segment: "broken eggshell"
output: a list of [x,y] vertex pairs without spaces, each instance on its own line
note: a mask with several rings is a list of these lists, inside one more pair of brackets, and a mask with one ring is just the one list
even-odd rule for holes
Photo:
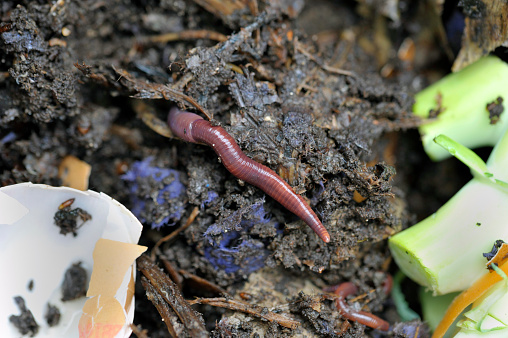
[[[23,183],[0,188],[0,264],[3,272],[0,284],[0,337],[20,337],[21,333],[8,318],[19,315],[20,311],[13,298],[21,295],[39,327],[34,337],[128,337],[131,332],[129,325],[133,321],[134,301],[135,259],[147,248],[136,245],[143,227],[130,211],[106,194],[92,191],[81,191],[65,187],[53,187],[45,185]],[[86,297],[62,302],[62,284],[66,271],[78,262],[86,271],[86,285],[91,284]],[[54,216],[63,202],[74,199],[68,210],[80,208],[92,217],[84,222],[78,218],[77,236],[70,233],[62,235],[54,220]],[[49,303],[58,308],[61,316],[58,324],[50,327],[45,318]]]

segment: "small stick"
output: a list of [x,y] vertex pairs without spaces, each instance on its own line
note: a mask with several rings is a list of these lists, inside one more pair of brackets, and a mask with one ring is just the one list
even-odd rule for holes
[[208,332],[205,327],[204,322],[200,314],[190,307],[189,303],[184,299],[176,284],[165,274],[155,264],[145,253],[137,259],[137,267],[150,282],[157,292],[171,307],[173,309],[191,337],[208,337]]
[[185,270],[181,269],[177,271],[183,276],[183,278],[193,282],[198,285],[202,289],[199,291],[208,291],[221,295],[229,295],[227,291],[219,286],[207,280],[189,272]]
[[130,324],[130,328],[132,329],[132,333],[138,338],[149,338],[147,334],[148,330],[146,329],[142,329],[141,325],[138,325]]
[[294,329],[300,325],[298,321],[287,318],[284,316],[268,311],[267,308],[257,306],[242,302],[238,300],[230,299],[222,297],[217,298],[198,298],[188,302],[192,305],[197,304],[203,304],[220,307],[232,310],[234,310],[246,313],[256,317],[264,319],[271,322],[275,322],[280,325],[287,328]]
[[184,279],[182,275],[178,272],[171,262],[161,255],[159,258],[172,281],[175,282],[180,290],[183,290],[183,283]]
[[134,78],[128,71],[121,69],[117,69],[113,66],[115,72],[127,81],[131,82],[135,85],[134,88],[138,93],[135,97],[142,98],[148,98],[152,99],[161,98],[178,102],[184,104],[186,103],[194,107],[206,116],[210,121],[213,117],[207,110],[202,107],[191,97],[184,94],[165,85],[148,83]]
[[295,45],[296,49],[304,55],[306,56],[313,61],[324,70],[335,74],[344,75],[354,77],[356,77],[356,74],[350,71],[332,67],[323,62],[314,56],[309,52],[303,48],[303,46],[300,42],[295,39]]
[[171,318],[177,317],[175,313],[158,293],[156,289],[152,285],[146,277],[142,276],[141,281],[142,285],[146,291],[147,298],[149,299],[156,308],[165,323],[169,333],[173,337],[178,337],[178,336],[172,324]]
[[160,239],[153,247],[151,257],[153,261],[155,257],[155,252],[162,243],[172,240],[175,237],[181,232],[189,227],[193,222],[199,213],[199,208],[195,207],[192,211],[188,219],[187,220],[185,225],[177,229],[168,235]]
[[186,31],[168,33],[159,35],[152,36],[148,37],[148,41],[156,43],[165,43],[173,41],[183,40],[207,39],[222,42],[227,41],[227,36],[220,33],[208,30],[184,30]]
[[257,0],[248,0],[244,1],[247,2],[247,6],[248,6],[250,11],[253,16],[257,16],[259,13],[258,3]]

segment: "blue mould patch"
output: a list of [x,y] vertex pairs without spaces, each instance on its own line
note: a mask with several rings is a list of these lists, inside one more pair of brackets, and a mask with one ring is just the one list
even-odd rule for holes
[[156,167],[150,165],[154,157],[148,157],[141,161],[134,162],[130,170],[120,178],[130,183],[130,188],[132,207],[131,212],[143,223],[150,223],[152,228],[158,228],[164,225],[173,225],[181,218],[184,211],[186,193],[186,189],[184,185],[181,181],[181,172],[172,169]]
[[214,191],[208,191],[207,194],[207,198],[201,202],[200,209],[203,210],[206,204],[206,206],[207,206],[211,204],[218,196],[218,194]]
[[[217,269],[221,269],[228,273],[235,273],[247,275],[263,267],[265,263],[265,260],[270,253],[265,247],[263,242],[248,236],[249,229],[256,224],[265,224],[271,221],[263,208],[264,200],[242,208],[220,222],[212,225],[208,228],[204,234],[205,239],[208,241],[208,245],[205,249],[205,258]],[[273,226],[277,226],[276,222]]]

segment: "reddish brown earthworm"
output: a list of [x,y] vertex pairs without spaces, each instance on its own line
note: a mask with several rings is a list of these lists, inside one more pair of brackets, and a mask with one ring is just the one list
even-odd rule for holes
[[393,279],[391,275],[387,273],[385,281],[384,281],[382,286],[383,290],[386,295],[390,295],[391,291],[393,287]]
[[315,233],[325,242],[330,242],[330,236],[327,231],[311,208],[300,195],[296,194],[292,188],[282,178],[269,168],[256,162],[245,155],[232,137],[221,126],[212,126],[210,122],[195,114],[182,111],[176,108],[172,108],[168,116],[168,124],[173,133],[178,137],[185,141],[195,143],[202,143],[211,146],[216,153],[220,158],[227,170],[236,177],[259,188],[301,219],[312,228]]
[[336,287],[325,289],[326,290],[332,291],[338,296],[335,300],[337,309],[342,316],[350,320],[354,321],[372,328],[384,331],[388,331],[389,327],[389,323],[374,315],[370,313],[363,311],[357,311],[352,309],[346,304],[345,299],[348,296],[356,293],[358,289],[352,282],[344,282]]

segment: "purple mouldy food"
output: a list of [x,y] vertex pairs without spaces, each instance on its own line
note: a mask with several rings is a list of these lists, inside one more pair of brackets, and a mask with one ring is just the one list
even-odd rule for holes
[[[221,269],[228,273],[237,273],[247,275],[261,268],[265,265],[265,260],[270,252],[261,240],[254,239],[247,236],[250,228],[257,224],[265,224],[272,221],[266,215],[263,205],[264,200],[240,209],[218,223],[211,225],[204,234],[205,239],[207,239],[209,244],[205,249],[205,258],[217,269]],[[278,223],[272,222],[274,227],[278,227]]]
[[153,157],[148,157],[141,161],[134,162],[131,168],[126,174],[122,176],[122,179],[130,183],[130,194],[132,205],[131,211],[142,223],[150,223],[152,228],[158,228],[164,225],[174,225],[182,216],[186,201],[186,190],[184,185],[181,181],[181,173],[176,170],[165,168],[156,167],[151,165]]
[[224,234],[223,239],[219,242],[218,247],[207,247],[205,250],[205,256],[208,261],[213,264],[216,269],[222,269],[227,273],[234,273],[239,272],[247,275],[263,267],[264,266],[264,262],[269,253],[269,252],[261,241],[252,239],[239,239],[239,234],[237,233]]
[[217,199],[218,195],[215,191],[208,191],[207,194],[207,198],[201,202],[200,209],[204,209],[205,205],[207,206],[211,204],[211,203]]

